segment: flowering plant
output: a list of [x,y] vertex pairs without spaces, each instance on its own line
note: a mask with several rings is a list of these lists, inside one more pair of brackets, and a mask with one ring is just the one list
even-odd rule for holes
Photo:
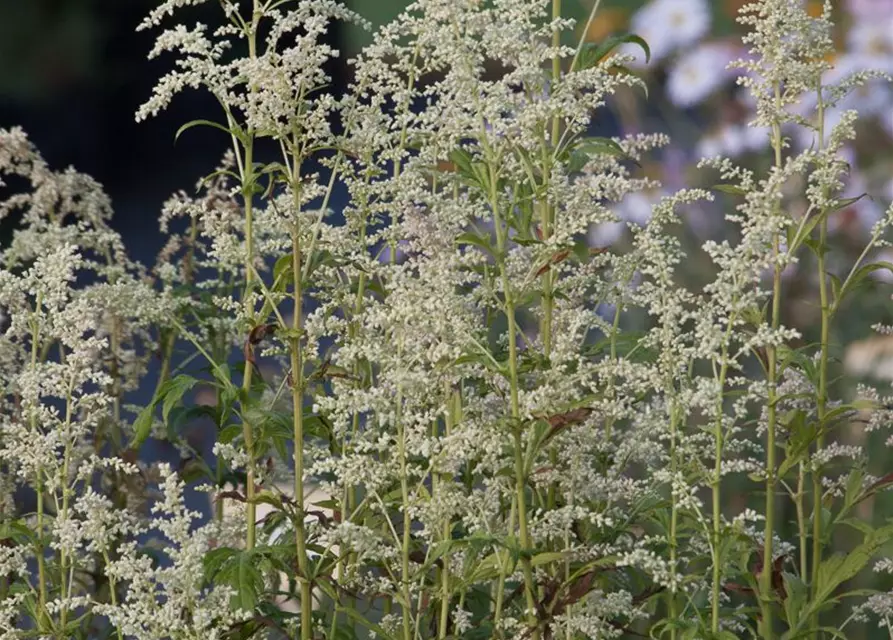
[[[592,229],[618,223],[620,203],[661,187],[641,163],[670,142],[662,133],[593,137],[592,123],[616,91],[645,88],[630,50],[664,56],[636,34],[565,46],[561,0],[417,0],[352,62],[353,77],[346,95],[328,94],[326,64],[339,53],[321,42],[333,21],[365,21],[333,0],[220,0],[222,27],[162,25],[201,0],[165,0],[138,27],[162,29],[151,55],[174,52],[177,61],[136,117],[152,117],[186,87],[207,89],[221,105],[219,117],[183,125],[215,127],[233,144],[220,166],[199,182],[196,195],[176,194],[164,207],[160,224],[171,237],[151,271],[127,259],[122,240],[108,226],[110,204],[95,181],[74,172],[52,173],[19,129],[0,131],[0,173],[31,182],[0,205],[3,217],[21,210],[21,226],[0,256],[0,307],[9,321],[0,340],[3,438],[0,442],[0,638],[439,638],[837,638],[872,618],[889,627],[893,592],[846,586],[871,570],[892,571],[881,550],[893,537],[893,523],[874,522],[862,507],[893,483],[871,452],[847,443],[847,433],[888,429],[891,397],[865,385],[849,400],[834,399],[836,346],[828,336],[842,306],[873,273],[893,265],[873,260],[893,219],[893,207],[876,223],[857,258],[837,261],[828,229],[852,201],[842,195],[857,113],[838,109],[864,83],[886,80],[882,72],[859,70],[827,84],[833,45],[830,1],[816,17],[791,0],[759,0],[740,10],[749,54],[735,63],[772,153],[759,170],[716,155],[697,167],[710,187],[669,191],[626,229],[628,241],[591,244]],[[815,274],[819,314],[818,340],[808,343],[780,304],[792,287],[784,275],[797,264]],[[724,205],[728,236],[685,247],[680,215],[716,201]],[[214,460],[207,460],[184,435],[185,426],[201,419],[214,427]],[[167,440],[182,452],[179,467],[139,459],[149,438]],[[215,506],[209,522],[186,504],[186,485],[200,480]],[[805,130],[815,143],[795,153],[786,134]],[[681,266],[694,255],[708,265],[694,281]],[[129,403],[144,381],[155,389],[148,404]]]

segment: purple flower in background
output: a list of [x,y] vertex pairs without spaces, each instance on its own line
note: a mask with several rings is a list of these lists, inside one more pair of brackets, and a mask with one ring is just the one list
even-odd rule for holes
[[856,19],[874,20],[893,16],[893,0],[846,0],[846,10]]
[[591,227],[588,234],[588,241],[590,246],[596,248],[605,248],[610,246],[617,242],[623,235],[627,227],[626,223],[618,220],[613,222],[607,222],[598,224]]
[[848,33],[847,42],[851,56],[858,56],[862,58],[860,63],[872,65],[868,68],[875,68],[888,72],[893,72],[893,14],[876,19],[862,20],[855,22]]

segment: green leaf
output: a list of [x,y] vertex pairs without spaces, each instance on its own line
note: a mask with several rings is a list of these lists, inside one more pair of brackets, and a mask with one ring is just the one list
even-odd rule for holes
[[195,119],[184,124],[178,129],[175,135],[175,142],[177,141],[181,134],[187,130],[197,126],[208,126],[222,131],[228,134],[233,135],[240,139],[242,138],[242,132],[240,128],[231,129],[219,123],[210,120],[202,119]]
[[222,444],[228,444],[243,433],[243,426],[235,424],[230,424],[221,429],[218,434],[217,441]]
[[254,501],[256,503],[261,503],[270,505],[280,511],[284,511],[285,508],[280,497],[268,490],[263,490],[255,496]]
[[183,395],[194,387],[199,381],[195,378],[185,374],[181,374],[167,381],[159,391],[158,398],[163,398],[162,413],[162,418],[165,424],[167,424],[171,409],[182,399]]
[[289,253],[278,258],[274,265],[273,272],[274,282],[273,291],[284,291],[288,285],[294,282],[293,269],[293,254]]
[[464,149],[458,148],[452,151],[449,156],[451,162],[456,166],[459,176],[469,185],[486,192],[489,180],[484,163],[476,162],[471,153]]
[[376,634],[376,636],[389,640],[394,640],[392,636],[387,633],[384,628],[368,620],[368,619],[353,608],[337,606],[336,609],[338,612],[343,614],[361,626]]
[[838,553],[824,560],[819,567],[815,577],[816,585],[816,593],[814,599],[802,613],[799,624],[795,628],[799,628],[807,620],[820,611],[826,604],[837,600],[834,596],[835,590],[843,583],[853,578],[863,570],[881,547],[893,538],[893,525],[887,525],[866,534],[862,543],[847,554]]
[[209,583],[213,581],[219,571],[232,557],[238,553],[238,550],[230,547],[219,547],[206,552],[203,558],[204,579],[205,583]]
[[581,151],[589,155],[600,155],[625,156],[626,153],[619,143],[609,138],[603,137],[583,137],[574,146],[575,150]]
[[16,520],[5,520],[0,523],[0,540],[11,540],[21,545],[29,544],[37,540],[37,534],[29,528],[23,519]]
[[809,590],[807,586],[798,576],[783,571],[782,576],[787,596],[783,604],[785,616],[788,625],[792,627],[797,625],[800,619],[800,614],[808,599],[809,595]]
[[592,68],[603,60],[615,49],[620,45],[628,43],[638,45],[645,52],[646,64],[650,61],[651,54],[649,45],[643,38],[634,34],[623,34],[611,36],[601,43],[587,43],[584,47],[578,59],[577,63],[572,71],[587,69]]
[[862,199],[869,196],[867,193],[863,193],[857,196],[847,198],[843,198],[835,200],[832,206],[831,211],[838,211],[849,208],[851,206]]
[[134,436],[130,446],[133,450],[138,451],[149,436],[154,422],[154,411],[158,402],[154,400],[140,412],[133,424]]
[[[802,242],[809,237],[813,229],[830,214],[829,210],[812,215],[801,226],[795,227],[789,227],[787,233],[787,245],[790,252],[795,252]],[[824,251],[824,247],[820,247],[816,245],[811,247],[816,255]]]
[[494,255],[494,248],[491,243],[491,237],[481,235],[471,232],[465,232],[456,236],[456,243],[459,245],[473,245],[482,249],[487,255]]
[[849,291],[861,285],[866,278],[875,271],[885,269],[893,273],[893,263],[885,261],[880,261],[864,265],[858,269],[847,278],[836,297],[835,306],[839,305],[839,301],[843,299]]
[[237,602],[239,607],[247,611],[253,611],[257,603],[258,594],[263,588],[263,579],[254,563],[254,554],[249,552],[245,552],[240,555],[238,562],[237,580],[234,586],[237,591]]
[[211,405],[195,405],[187,407],[175,407],[170,413],[169,419],[167,423],[168,436],[171,441],[176,441],[177,434],[184,425],[193,420],[200,418],[209,418],[216,421],[217,413],[217,408]]
[[746,194],[747,192],[745,189],[737,185],[729,184],[717,184],[710,187],[714,190],[724,193],[732,195],[741,196]]
[[543,553],[536,554],[531,557],[531,566],[536,567],[562,561],[568,557],[565,552],[541,552]]

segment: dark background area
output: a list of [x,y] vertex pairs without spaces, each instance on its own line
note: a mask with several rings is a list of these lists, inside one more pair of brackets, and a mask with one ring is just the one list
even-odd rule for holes
[[[71,166],[99,181],[111,197],[115,212],[112,225],[122,235],[132,257],[151,267],[163,240],[158,230],[157,218],[164,201],[178,189],[193,190],[196,181],[213,170],[230,142],[216,129],[194,127],[175,143],[174,136],[180,125],[197,118],[217,119],[219,106],[205,91],[189,90],[176,96],[169,108],[148,121],[137,123],[133,113],[150,95],[155,82],[171,68],[173,56],[169,54],[150,61],[146,59],[159,30],[136,32],[135,27],[159,0],[0,0],[0,128],[22,127],[54,171]],[[219,24],[219,6],[215,1],[181,11],[181,19],[186,23]],[[330,36],[332,45],[343,48],[345,36],[336,25]],[[332,69],[336,92],[343,87],[345,74],[336,67]]]
[[0,127],[22,126],[54,171],[70,166],[97,179],[111,196],[115,210],[113,225],[124,237],[133,257],[151,266],[161,241],[156,218],[164,199],[178,188],[189,188],[220,156],[225,141],[199,129],[187,140],[174,144],[173,135],[179,125],[215,107],[210,99],[197,90],[178,97],[170,110],[147,122],[135,123],[134,111],[148,97],[157,78],[169,68],[170,59],[146,60],[156,34],[147,32],[135,33],[135,27],[153,4],[153,0],[80,0],[74,3],[57,0],[1,0],[0,5]]

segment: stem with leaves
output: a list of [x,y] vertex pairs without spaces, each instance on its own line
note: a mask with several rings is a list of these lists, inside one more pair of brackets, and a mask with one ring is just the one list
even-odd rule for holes
[[[254,325],[253,292],[254,273],[253,220],[253,203],[255,180],[253,152],[254,132],[248,130],[244,144],[244,162],[242,168],[242,191],[244,202],[245,266],[245,314]],[[255,459],[253,427],[243,411],[243,435],[246,452],[248,458],[246,486],[246,549],[250,550],[254,548],[256,539]],[[253,0],[252,18],[247,35],[250,59],[257,59],[257,34],[259,21],[262,13],[257,0]],[[251,388],[253,367],[250,361],[245,360],[242,390],[244,396],[248,397]]]
[[493,213],[497,237],[497,261],[503,287],[504,309],[508,324],[509,372],[511,416],[511,425],[514,441],[514,459],[515,491],[518,510],[519,540],[522,551],[521,558],[528,623],[533,633],[534,640],[539,639],[539,629],[536,613],[536,594],[530,555],[532,551],[528,525],[528,519],[526,497],[526,484],[523,439],[523,425],[520,414],[517,333],[518,329],[516,320],[514,295],[504,258],[506,247],[508,231],[503,225],[497,188],[498,179],[497,168],[499,159],[488,153],[490,204]]
[[[816,413],[818,425],[815,450],[817,454],[824,448],[827,407],[828,387],[829,342],[830,324],[833,314],[828,293],[828,279],[825,256],[827,241],[828,228],[826,211],[820,211],[818,247],[816,253],[821,317],[819,368],[819,375],[816,405]],[[818,571],[822,561],[823,533],[822,513],[823,509],[822,501],[823,491],[821,469],[816,462],[812,473],[813,491],[812,571],[811,596],[815,598],[818,587]],[[825,146],[825,104],[822,92],[822,84],[820,79],[816,86],[817,100],[817,125],[818,151],[820,155]],[[811,627],[816,634],[819,624],[819,616],[818,611],[811,622]],[[823,186],[822,193],[823,202],[828,200],[828,188]]]
[[293,301],[294,306],[290,350],[291,382],[293,413],[293,426],[294,496],[296,517],[294,524],[301,608],[301,640],[308,640],[312,639],[312,594],[306,546],[304,491],[304,442],[303,401],[304,387],[302,337],[303,325],[302,249],[299,234],[300,191],[299,187],[300,173],[300,165],[298,158],[294,158],[292,184],[296,210],[295,227],[292,232],[292,268],[294,280]]
[[[767,639],[773,638],[772,602],[773,598],[773,545],[776,480],[777,379],[778,372],[777,357],[777,348],[773,343],[766,347],[767,357],[767,416],[765,502],[765,522],[762,570],[759,581],[760,589],[760,604],[762,613],[761,636]],[[780,233],[776,230],[773,234],[772,242],[773,268],[773,287],[771,311],[771,327],[774,333],[779,329],[780,321],[782,287],[781,286],[782,267],[780,263],[781,247]],[[781,173],[783,166],[782,150],[784,145],[780,123],[776,120],[772,125],[771,143],[775,154],[774,170]],[[774,87],[776,110],[781,111],[781,87],[777,82]],[[780,202],[776,207],[776,213],[780,215]]]

